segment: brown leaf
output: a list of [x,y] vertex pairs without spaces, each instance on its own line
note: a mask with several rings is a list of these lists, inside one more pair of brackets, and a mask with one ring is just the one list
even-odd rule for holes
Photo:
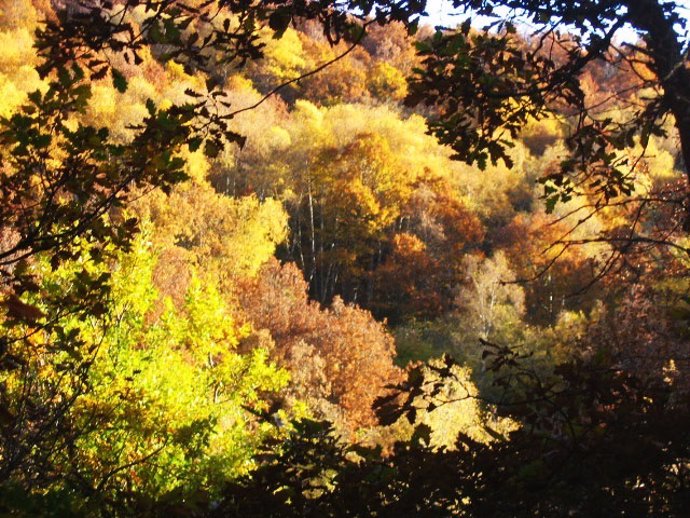
[[14,294],[10,294],[3,302],[3,304],[6,308],[8,317],[26,323],[33,323],[46,316],[41,310],[34,306],[23,302]]

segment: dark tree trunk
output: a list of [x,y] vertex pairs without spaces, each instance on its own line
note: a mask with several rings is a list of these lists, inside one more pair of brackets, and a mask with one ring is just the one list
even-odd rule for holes
[[664,91],[663,96],[665,107],[673,113],[680,140],[681,149],[686,175],[685,217],[684,230],[690,232],[690,71],[687,66],[688,61],[677,34],[673,28],[674,21],[667,16],[658,0],[627,0],[629,22],[635,27],[648,34],[647,45],[652,60],[651,67],[656,74]]

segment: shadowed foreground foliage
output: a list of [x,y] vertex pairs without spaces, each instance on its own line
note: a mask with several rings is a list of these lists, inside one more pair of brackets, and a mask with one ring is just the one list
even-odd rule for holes
[[[644,382],[599,362],[577,362],[558,366],[552,374],[543,378],[522,364],[509,349],[490,346],[490,368],[497,370],[496,385],[523,375],[525,380],[515,400],[505,400],[500,407],[525,426],[490,444],[478,442],[461,433],[453,450],[433,449],[428,446],[430,430],[424,425],[418,426],[411,441],[396,444],[392,452],[381,459],[380,450],[347,446],[337,441],[327,423],[304,421],[297,425],[297,436],[283,444],[280,454],[273,451],[251,478],[228,489],[218,515],[250,516],[396,516],[412,512],[425,516],[683,516],[690,502],[688,461],[690,452],[685,433],[690,417],[675,401],[668,388],[652,382]],[[412,407],[389,402],[380,408],[385,420],[412,412]],[[404,388],[405,395],[419,389],[425,382],[413,374]],[[448,375],[453,362],[447,358],[443,373]]]
[[[15,516],[557,516],[685,516],[690,505],[689,240],[690,74],[686,22],[678,2],[615,0],[604,1],[456,0],[446,3],[465,15],[456,28],[419,28],[426,1],[55,0],[5,0],[0,4],[0,514]],[[622,42],[616,37],[625,25],[640,39]],[[487,15],[490,27],[472,27],[474,14]],[[519,34],[527,21],[536,32]]]

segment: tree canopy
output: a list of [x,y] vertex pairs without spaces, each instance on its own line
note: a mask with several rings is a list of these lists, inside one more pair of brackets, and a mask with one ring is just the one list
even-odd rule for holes
[[459,23],[434,29],[424,24],[426,1],[6,0],[0,3],[0,512],[12,515],[359,516],[685,516],[690,478],[687,435],[689,370],[690,66],[686,9],[677,1],[447,0]]

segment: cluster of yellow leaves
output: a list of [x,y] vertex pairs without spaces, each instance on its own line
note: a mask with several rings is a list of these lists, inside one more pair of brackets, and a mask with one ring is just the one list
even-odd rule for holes
[[39,14],[30,0],[3,0],[0,4],[0,116],[9,117],[27,98],[27,93],[37,89],[47,87],[41,80],[34,67],[39,60],[33,47],[33,32],[37,26]]
[[261,201],[254,195],[236,199],[219,194],[207,183],[190,182],[178,187],[168,197],[159,192],[153,200],[148,200],[151,219],[156,228],[154,239],[161,248],[179,247],[187,252],[190,264],[195,266],[205,274],[223,280],[239,276],[253,276],[261,265],[273,255],[276,246],[286,238],[286,216],[281,204],[273,199]]
[[[153,282],[153,272],[156,261],[144,234],[135,243],[133,249],[114,266],[105,322],[94,316],[86,321],[75,317],[65,319],[64,329],[77,331],[84,344],[78,351],[57,353],[55,358],[48,350],[31,352],[41,370],[37,375],[48,383],[60,383],[60,357],[69,354],[91,355],[87,392],[77,396],[68,412],[80,434],[76,439],[76,451],[64,453],[63,468],[88,472],[90,479],[107,491],[120,491],[126,487],[156,497],[174,490],[191,493],[200,488],[218,487],[218,482],[246,473],[252,466],[251,458],[256,447],[265,439],[280,432],[271,424],[258,422],[245,408],[264,410],[268,405],[265,395],[283,390],[289,375],[269,362],[267,350],[257,348],[247,354],[237,352],[238,343],[249,334],[249,328],[238,323],[214,284],[193,277],[187,289],[183,306],[177,308],[168,300],[160,300]],[[53,272],[45,265],[43,276],[47,290],[70,289],[61,283],[70,276],[63,268]],[[22,380],[7,380],[9,389],[21,390]],[[108,266],[84,263],[75,266],[99,270]],[[163,304],[163,311],[152,317],[157,304]]]

